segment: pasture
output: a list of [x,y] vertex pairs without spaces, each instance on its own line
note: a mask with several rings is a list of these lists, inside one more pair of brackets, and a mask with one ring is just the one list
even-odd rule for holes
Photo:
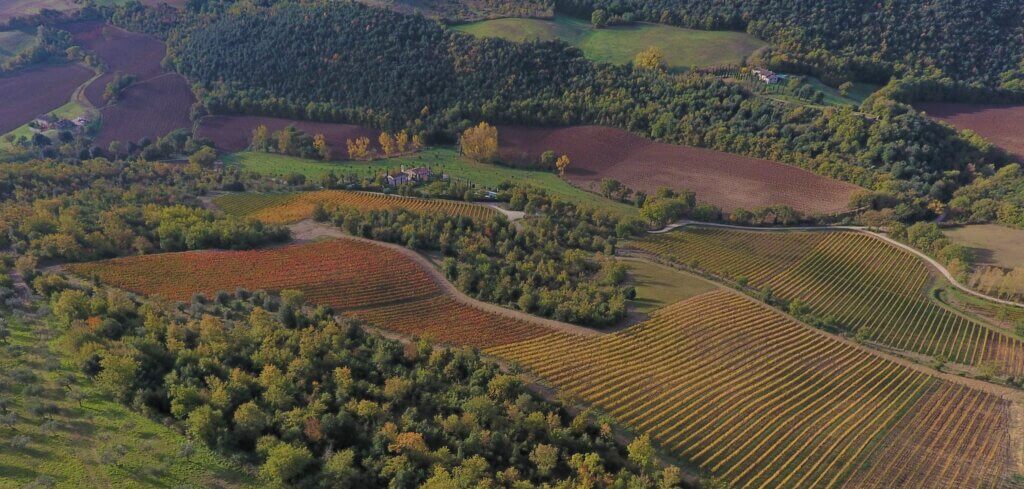
[[222,158],[226,164],[239,166],[246,170],[266,175],[283,176],[293,173],[300,173],[311,179],[317,179],[332,171],[339,175],[352,174],[369,177],[389,169],[396,169],[402,165],[407,167],[426,166],[449,175],[454,179],[468,182],[487,188],[494,188],[506,181],[516,184],[530,185],[541,189],[561,198],[579,205],[606,210],[622,216],[635,216],[639,213],[635,207],[606,199],[600,195],[582,190],[561,179],[554,173],[521,169],[475,162],[459,156],[457,151],[451,148],[431,148],[412,155],[372,161],[327,162],[261,152],[240,152]]
[[974,224],[943,229],[943,234],[953,242],[969,248],[973,255],[974,263],[1009,268],[1024,268],[1024,230],[1012,228],[995,224]]
[[239,288],[274,291],[294,289],[304,292],[309,302],[330,307],[337,311],[402,334],[429,337],[438,342],[477,346],[490,346],[531,338],[548,331],[542,326],[466,304],[453,298],[421,264],[389,247],[363,241],[340,239],[251,251],[205,251],[148,255],[69,265],[69,271],[84,277],[96,278],[103,283],[144,295],[154,295],[177,301],[188,301],[195,294],[213,295],[220,291],[233,291]]
[[11,30],[9,31],[0,31],[0,65],[2,65],[7,61],[36,44],[35,34],[20,30]]
[[676,71],[685,70],[691,67],[738,65],[745,57],[767,44],[743,32],[694,30],[659,24],[639,23],[596,29],[589,22],[562,15],[556,15],[553,20],[520,18],[503,18],[453,26],[455,30],[482,37],[496,37],[519,42],[534,40],[561,40],[580,48],[588,59],[597,62],[624,64],[632,62],[637,53],[653,46],[661,49],[670,70]]
[[630,302],[631,309],[647,314],[659,309],[687,298],[717,289],[716,285],[698,276],[669,267],[644,260],[625,258],[621,259],[629,267],[630,283],[636,290],[636,298]]
[[945,359],[957,363],[974,366],[994,365],[1000,373],[1012,376],[1024,374],[1024,343],[1018,339],[942,306],[929,297],[929,286],[935,282],[931,269],[916,256],[867,234],[848,232],[796,232],[738,231],[696,227],[664,234],[650,235],[627,245],[683,265],[701,269],[728,280],[744,283],[786,301],[800,301],[820,320],[834,324],[869,341],[893,348]]
[[[193,444],[194,453],[187,457],[180,454],[186,438],[170,428],[113,400],[68,359],[63,360],[54,341],[58,326],[11,318],[7,322],[12,334],[8,345],[0,350],[0,395],[7,403],[5,412],[14,414],[14,424],[0,427],[4,443],[0,460],[0,487],[54,487],[51,482],[57,487],[257,487],[253,478],[242,469],[200,443]],[[25,446],[15,446],[15,437],[24,437]],[[70,378],[70,386],[63,385]]]
[[1010,432],[1010,403],[995,395],[948,384],[796,322],[759,303],[723,289],[694,297],[656,311],[647,322],[614,334],[585,339],[558,333],[484,350],[489,353],[512,360],[570,396],[587,402],[639,433],[647,433],[665,452],[692,461],[736,487],[791,487],[882,487],[896,479],[930,482],[921,487],[999,487],[1013,472]]
[[440,213],[453,216],[457,215],[482,220],[499,215],[498,211],[486,206],[458,201],[434,199],[424,199],[372,193],[337,190],[325,190],[312,192],[265,194],[228,194],[216,197],[213,202],[228,214],[257,219],[267,223],[283,224],[296,222],[313,217],[314,209],[319,205],[328,210],[340,208],[353,208],[362,211],[396,210],[401,209],[422,213]]
[[694,191],[699,202],[711,203],[729,211],[739,208],[749,209],[782,203],[804,213],[836,213],[846,209],[850,198],[860,187],[819,175],[787,164],[701,148],[655,142],[620,129],[597,126],[574,126],[561,128],[517,127],[500,127],[499,144],[503,159],[521,165],[532,165],[547,150],[569,155],[571,161],[565,178],[582,189],[596,190],[604,178],[614,178],[630,188],[653,194],[659,187],[666,186],[679,190]]

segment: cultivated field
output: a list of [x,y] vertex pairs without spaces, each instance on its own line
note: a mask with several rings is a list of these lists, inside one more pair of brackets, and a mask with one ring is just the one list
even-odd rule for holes
[[380,150],[377,141],[380,131],[356,125],[316,122],[260,116],[205,116],[200,122],[197,133],[199,137],[208,138],[214,142],[217,148],[223,151],[234,152],[240,151],[249,147],[254,129],[261,124],[266,126],[270,132],[279,131],[290,125],[310,135],[323,134],[337,159],[349,159],[345,140],[367,137],[371,140],[371,149]]
[[15,17],[20,17],[39,13],[43,9],[48,9],[62,11],[71,10],[75,8],[75,3],[71,0],[4,0],[0,5],[0,23],[3,23]]
[[818,175],[790,165],[706,149],[654,142],[619,129],[594,126],[579,126],[562,128],[500,127],[499,144],[503,158],[513,163],[526,164],[536,162],[544,151],[551,150],[559,154],[568,154],[571,161],[566,177],[574,184],[584,189],[598,189],[601,179],[612,178],[620,181],[630,188],[652,193],[662,186],[695,191],[699,201],[715,204],[728,211],[737,208],[751,209],[765,205],[784,204],[806,213],[833,213],[845,210],[851,196],[859,187]]
[[920,103],[914,105],[918,110],[925,111],[930,116],[941,120],[961,129],[970,129],[1024,161],[1024,105],[1006,106],[951,103]]
[[499,215],[498,211],[486,206],[457,201],[436,199],[423,199],[363,192],[336,190],[322,190],[309,192],[266,194],[243,193],[222,195],[214,199],[214,203],[228,214],[255,218],[268,223],[292,223],[311,218],[317,205],[321,205],[329,210],[339,208],[352,208],[367,211],[404,209],[421,213],[442,213],[448,215],[458,215],[483,220]]
[[[108,72],[89,83],[84,92],[86,97],[95,107],[101,107],[102,124],[95,143],[104,148],[112,141],[135,142],[144,137],[154,140],[175,129],[192,127],[189,112],[191,104],[196,101],[188,83],[182,76],[167,72],[161,67],[161,61],[166,53],[166,47],[160,40],[148,35],[131,32],[98,22],[75,22],[67,26],[76,43],[98,55],[108,67]],[[118,102],[107,106],[102,97],[107,85],[118,72],[136,76],[136,81],[123,92]]]
[[253,251],[204,251],[147,255],[71,265],[69,269],[74,273],[140,294],[155,295],[178,301],[188,301],[196,292],[209,295],[238,288],[271,290],[294,289],[303,291],[310,302],[323,305],[401,333],[429,337],[441,342],[480,346],[494,345],[531,338],[548,331],[541,326],[467,305],[454,299],[417,263],[398,252],[383,246],[357,240],[332,240]]
[[483,37],[498,37],[514,41],[547,40],[561,40],[579,47],[587,58],[594,61],[621,64],[632,62],[637,53],[652,46],[660,48],[670,69],[682,71],[691,67],[738,65],[747,56],[767,44],[742,32],[693,30],[658,24],[639,23],[596,29],[588,22],[557,14],[553,20],[520,18],[503,18],[455,26],[456,30]]
[[[910,472],[909,485],[923,479],[934,483],[918,487],[999,487],[1013,470],[1008,431],[1008,403],[993,395],[956,387],[795,322],[739,294],[721,290],[703,294],[659,310],[647,322],[615,334],[583,339],[558,333],[490,349],[486,352],[516,361],[552,385],[594,405],[639,432],[648,433],[667,452],[687,459],[732,483],[732,487],[837,487],[858,467],[869,472],[854,474],[861,487],[890,484]],[[929,444],[926,451],[889,435],[893,426],[902,433],[928,432],[918,441]],[[897,464],[886,466],[886,454],[902,454]]]
[[800,300],[821,320],[831,321],[873,342],[899,349],[943,358],[958,363],[977,366],[992,365],[1008,375],[1024,375],[1024,344],[1019,340],[941,306],[929,298],[927,289],[933,280],[930,269],[916,256],[869,235],[851,232],[765,232],[691,228],[683,231],[648,236],[629,245],[668,260],[702,269],[732,280],[743,281],[758,289],[769,288],[774,296],[789,301]]
[[144,137],[154,140],[176,129],[192,127],[188,112],[195,98],[186,80],[178,74],[168,73],[141,83],[134,84],[125,90],[120,100],[116,104],[101,108],[102,120],[101,129],[96,139],[96,144],[104,148],[112,141],[137,141]]
[[634,216],[638,214],[637,207],[613,201],[575,187],[551,172],[528,170],[476,162],[460,157],[456,151],[450,148],[429,148],[412,155],[373,161],[353,161],[342,163],[327,162],[259,152],[243,152],[230,155],[224,158],[226,164],[239,166],[245,170],[267,175],[282,176],[292,173],[300,173],[311,179],[317,179],[331,171],[339,175],[352,174],[369,177],[387,170],[397,169],[401,166],[428,166],[449,175],[456,180],[466,181],[488,188],[494,188],[505,182],[535,186],[573,203],[593,208],[603,209],[620,216]]
[[51,65],[21,70],[7,76],[0,77],[0,94],[3,94],[3,100],[0,104],[0,134],[5,134],[29,122],[38,115],[47,113],[68,103],[75,88],[83,83],[93,75],[92,71],[76,64],[65,64],[61,65]]

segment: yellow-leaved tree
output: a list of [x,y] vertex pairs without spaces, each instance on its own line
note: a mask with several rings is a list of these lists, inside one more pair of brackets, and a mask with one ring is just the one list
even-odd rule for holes
[[564,176],[566,170],[570,164],[570,160],[568,156],[563,154],[557,160],[555,164],[558,172],[559,176]]
[[366,137],[359,137],[354,140],[350,139],[346,139],[347,151],[350,159],[361,160],[369,159],[369,148],[370,140]]
[[659,70],[663,71],[666,69],[666,65],[663,52],[657,47],[651,46],[637,54],[634,60],[634,65],[639,68]]
[[378,139],[381,149],[385,156],[391,156],[395,154],[396,150],[395,140],[390,134],[386,132],[382,132]]
[[313,141],[313,145],[319,156],[325,161],[329,161],[331,158],[331,149],[324,135],[320,133],[315,134]]
[[398,153],[404,153],[408,149],[409,137],[408,133],[404,130],[399,132],[395,136],[395,145]]
[[482,162],[492,162],[498,158],[498,135],[497,128],[486,123],[482,122],[478,125],[465,130],[462,134],[460,141],[461,150],[464,155],[474,160]]

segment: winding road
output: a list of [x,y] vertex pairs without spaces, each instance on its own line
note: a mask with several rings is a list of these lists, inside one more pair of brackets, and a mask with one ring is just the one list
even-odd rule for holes
[[834,231],[841,230],[857,232],[867,234],[915,255],[926,262],[955,287],[967,294],[986,300],[1000,304],[1024,308],[1024,303],[998,298],[973,290],[962,284],[950,273],[948,269],[931,257],[912,247],[862,226],[814,226],[774,227],[768,228],[683,220],[655,231],[650,231],[651,234],[661,234],[689,226],[702,227],[711,227],[749,231],[772,232],[801,231]]

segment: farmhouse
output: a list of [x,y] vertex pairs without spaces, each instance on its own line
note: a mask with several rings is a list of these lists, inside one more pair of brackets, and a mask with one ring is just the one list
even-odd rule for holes
[[386,177],[388,186],[395,187],[404,184],[408,182],[408,176],[404,173],[398,173],[393,175],[389,174]]
[[407,183],[420,182],[428,182],[434,178],[434,174],[428,167],[419,167],[407,169],[403,165],[400,172],[393,175],[389,173],[386,178],[388,185],[393,187]]
[[753,74],[766,84],[772,84],[777,83],[781,79],[780,75],[770,70],[762,68],[758,68],[753,70]]

